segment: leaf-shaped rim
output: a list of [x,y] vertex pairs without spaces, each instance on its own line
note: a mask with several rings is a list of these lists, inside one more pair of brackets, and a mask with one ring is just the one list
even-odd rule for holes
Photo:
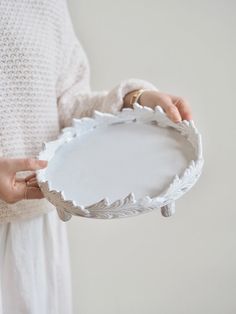
[[73,119],[73,127],[68,127],[63,129],[57,140],[46,143],[43,143],[43,147],[37,158],[41,159],[50,160],[60,146],[76,137],[80,137],[96,128],[107,126],[112,124],[130,122],[142,122],[140,123],[154,122],[160,127],[171,127],[175,129],[190,142],[194,149],[195,159],[191,161],[189,165],[180,177],[176,175],[167,189],[158,196],[151,198],[147,196],[137,200],[134,193],[130,193],[125,197],[112,202],[106,197],[98,202],[85,207],[65,198],[64,192],[56,190],[51,188],[51,182],[46,179],[46,168],[36,171],[38,183],[47,199],[57,208],[60,218],[65,221],[69,220],[73,215],[92,218],[100,218],[105,219],[127,217],[149,212],[156,208],[159,208],[168,205],[180,197],[190,189],[196,182],[200,176],[204,162],[202,154],[202,145],[201,136],[193,122],[184,120],[178,123],[172,122],[163,111],[161,107],[157,105],[154,109],[134,103],[133,109],[129,108],[125,108],[116,114],[104,113],[95,110],[93,117],[86,117],[79,119]]

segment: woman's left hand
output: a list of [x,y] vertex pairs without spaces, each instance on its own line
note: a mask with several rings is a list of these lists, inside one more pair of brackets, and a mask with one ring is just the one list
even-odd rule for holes
[[[163,108],[167,115],[172,121],[176,123],[182,120],[192,120],[192,115],[190,107],[188,103],[184,98],[161,92],[153,90],[145,90],[139,98],[138,103],[141,105],[150,107],[153,109],[158,105]],[[129,107],[130,100],[132,95],[135,91],[134,91],[127,94],[124,99],[124,107]]]

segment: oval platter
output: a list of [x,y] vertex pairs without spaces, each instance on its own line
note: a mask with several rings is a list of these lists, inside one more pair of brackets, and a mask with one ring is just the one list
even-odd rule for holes
[[175,212],[175,201],[186,193],[197,181],[201,174],[204,161],[202,154],[202,143],[200,134],[192,121],[182,121],[176,124],[170,120],[159,105],[154,109],[134,103],[133,108],[125,108],[116,114],[104,113],[95,110],[93,117],[85,117],[78,119],[73,119],[73,126],[64,128],[56,140],[43,144],[42,150],[37,157],[48,161],[48,166],[36,172],[39,185],[44,195],[56,208],[59,216],[63,221],[67,221],[73,216],[92,218],[109,219],[128,217],[150,212],[156,209],[161,209],[162,216],[169,217]]

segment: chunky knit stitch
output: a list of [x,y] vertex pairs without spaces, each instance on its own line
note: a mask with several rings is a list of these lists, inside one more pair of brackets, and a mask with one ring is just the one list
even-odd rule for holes
[[[73,117],[90,116],[95,109],[105,112],[114,113],[122,108],[124,94],[139,88],[156,89],[154,85],[146,81],[138,79],[126,79],[109,91],[103,91],[95,92],[90,90],[90,70],[88,60],[85,51],[76,37],[70,18],[65,0],[0,0],[0,156],[12,158],[35,157],[41,149],[42,143],[55,139],[62,128],[71,125]],[[45,199],[40,200],[23,200],[13,204],[8,204],[0,199],[0,222],[6,222],[34,217],[56,208]],[[29,172],[21,172],[19,176],[26,176]]]

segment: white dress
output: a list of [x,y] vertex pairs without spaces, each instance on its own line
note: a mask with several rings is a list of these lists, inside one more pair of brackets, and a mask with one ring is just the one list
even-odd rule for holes
[[51,212],[29,220],[3,224],[0,224],[0,313],[3,314],[71,314],[72,312],[70,271],[66,224],[59,220],[56,210]]
[[[90,71],[87,56],[74,32],[65,0],[0,0],[0,157],[12,158],[36,157],[42,147],[42,143],[55,139],[58,135],[62,127],[70,126],[74,117],[90,116],[94,110],[98,110],[112,113],[120,110],[123,104],[123,97],[130,91],[141,88],[150,89],[157,89],[154,85],[146,81],[138,79],[126,79],[110,90],[96,91],[91,91],[90,84]],[[14,204],[8,204],[0,199],[0,314],[71,314],[71,295],[69,257],[65,223],[59,220],[55,208],[45,199],[40,200],[23,200]]]

